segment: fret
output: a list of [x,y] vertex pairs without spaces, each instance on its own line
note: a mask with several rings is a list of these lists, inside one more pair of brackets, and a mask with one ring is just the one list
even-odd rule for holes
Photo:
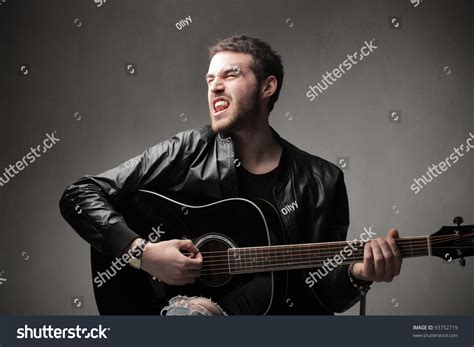
[[259,263],[261,262],[261,254],[260,247],[255,247],[255,267],[253,268],[260,269],[261,269],[261,267]]
[[364,241],[361,245],[357,246],[355,252],[354,250],[353,262],[359,261],[363,261],[364,255],[365,243]]
[[255,247],[251,247],[250,250],[251,269],[253,271],[255,270],[256,258],[256,251]]
[[242,266],[240,252],[241,250],[237,248],[238,249],[233,249],[233,258],[235,270],[238,273],[242,271]]
[[251,247],[251,267],[252,271],[255,271],[257,263],[257,247]]
[[[256,247],[256,249],[257,269],[262,269],[262,265],[263,256],[262,252],[261,247]],[[260,264],[261,262],[262,264]]]
[[[284,250],[285,255],[286,253],[285,258],[285,265],[289,267],[290,266],[293,264],[292,261],[293,260],[292,253],[291,253],[289,248],[283,248]],[[290,258],[288,262],[286,259],[287,255]]]
[[311,257],[313,253],[310,245],[308,244],[306,244],[305,247],[306,247],[306,251],[308,255],[307,257],[308,261],[308,265],[311,264],[312,260]]
[[273,267],[274,257],[276,257],[275,248],[276,247],[270,247],[269,250],[268,255],[269,259],[268,264],[269,268],[271,268]]
[[248,272],[247,255],[247,249],[245,248],[242,249],[242,254],[241,254],[244,265],[245,266],[244,273],[247,273]]
[[277,246],[275,248],[276,259],[275,257],[275,263],[272,265],[275,267],[284,260],[284,253],[282,259],[282,254],[279,248],[281,247]]
[[247,253],[248,267],[248,271],[251,272],[253,271],[254,258],[252,253],[253,249],[254,248],[250,247],[248,248],[247,249]]
[[256,251],[257,267],[260,271],[262,269],[263,261],[263,255],[262,248],[264,247],[256,247]]
[[252,273],[255,269],[256,257],[255,253],[256,253],[255,247],[251,247],[250,250],[250,270]]
[[[278,251],[281,255],[282,254],[283,258],[282,261],[283,259],[283,264],[286,264],[286,253],[283,249],[283,252],[280,248]],[[275,265],[279,265],[278,263]]]
[[234,270],[237,274],[238,273],[240,272],[239,265],[239,259],[238,257],[239,249],[234,248],[233,250],[232,248],[232,257]]
[[315,264],[317,264],[319,257],[318,253],[319,247],[316,245],[309,245],[310,249],[311,249],[311,253],[313,257],[312,263]]
[[265,265],[267,267],[271,267],[271,260],[270,260],[272,256],[271,251],[272,253],[272,247],[269,247],[266,253],[265,260],[266,258]]
[[271,247],[270,251],[269,252],[269,261],[268,263],[270,268],[272,268],[274,263],[276,259],[276,256],[275,247]]
[[251,255],[252,263],[252,270],[256,270],[254,269],[258,268],[258,247],[252,247],[251,249],[252,257]]
[[321,249],[320,245],[314,245],[317,247],[318,251],[318,266],[320,265],[321,261]]
[[303,252],[302,245],[298,245],[297,248],[298,246],[299,260],[300,258],[299,263],[301,266],[303,263]]
[[236,259],[238,265],[238,269],[239,273],[243,273],[244,271],[243,264],[242,249],[238,249],[238,252],[235,254],[237,254]]
[[329,258],[333,257],[332,256],[333,251],[332,248],[332,244],[330,243],[328,243],[329,255],[328,257],[328,253],[325,254],[326,256],[324,260],[325,261]]
[[229,249],[227,250],[228,266],[229,270],[229,274],[232,274],[233,273],[231,263],[231,259],[232,261],[233,257],[231,254],[233,253],[231,249]]
[[250,264],[249,269],[252,273],[254,271],[255,267],[255,249],[254,247],[250,247],[249,250],[249,256]]
[[234,249],[234,264],[236,272],[240,272],[241,263],[240,260],[240,250],[238,249]]

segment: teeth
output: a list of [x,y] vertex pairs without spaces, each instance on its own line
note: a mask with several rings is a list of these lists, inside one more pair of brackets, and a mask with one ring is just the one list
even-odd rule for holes
[[221,109],[222,108],[226,108],[230,105],[229,104],[226,100],[220,100],[214,103],[214,109],[217,110]]
[[216,107],[225,106],[227,105],[227,102],[223,100],[221,100],[215,103],[215,105]]

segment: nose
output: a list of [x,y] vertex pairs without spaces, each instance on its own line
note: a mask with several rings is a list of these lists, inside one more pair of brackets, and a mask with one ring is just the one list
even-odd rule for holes
[[223,81],[220,76],[215,76],[213,80],[209,85],[209,91],[212,92],[220,91],[224,90],[224,85]]

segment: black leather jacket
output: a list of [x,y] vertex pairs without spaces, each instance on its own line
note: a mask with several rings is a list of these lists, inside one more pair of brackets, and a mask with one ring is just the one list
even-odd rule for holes
[[[179,133],[169,140],[161,142],[147,150],[142,154],[117,167],[95,176],[85,176],[67,188],[60,201],[60,209],[63,216],[77,232],[83,238],[97,251],[112,256],[119,256],[130,242],[140,236],[128,227],[123,217],[115,207],[128,193],[143,189],[155,189],[207,197],[214,200],[238,196],[233,142],[230,136],[214,133],[209,125],[197,130],[190,130]],[[323,242],[345,240],[349,224],[349,214],[347,194],[342,171],[336,166],[316,156],[304,152],[283,139],[273,131],[283,150],[274,196],[283,223],[291,243]],[[350,283],[346,266],[339,266],[310,289],[303,279],[308,275],[308,270],[293,270],[298,272],[299,290],[313,299],[304,301],[298,313],[321,314],[331,314],[344,311],[360,299],[359,291]],[[293,301],[300,294],[293,294]]]

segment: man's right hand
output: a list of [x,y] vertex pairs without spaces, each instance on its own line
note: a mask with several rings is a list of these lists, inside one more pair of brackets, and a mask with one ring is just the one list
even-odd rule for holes
[[[165,283],[173,285],[182,285],[195,282],[196,278],[199,276],[203,261],[202,256],[191,240],[183,240],[173,239],[175,240],[163,241],[156,243],[148,243],[143,251],[141,269]],[[181,251],[193,254],[190,256],[183,255]]]

